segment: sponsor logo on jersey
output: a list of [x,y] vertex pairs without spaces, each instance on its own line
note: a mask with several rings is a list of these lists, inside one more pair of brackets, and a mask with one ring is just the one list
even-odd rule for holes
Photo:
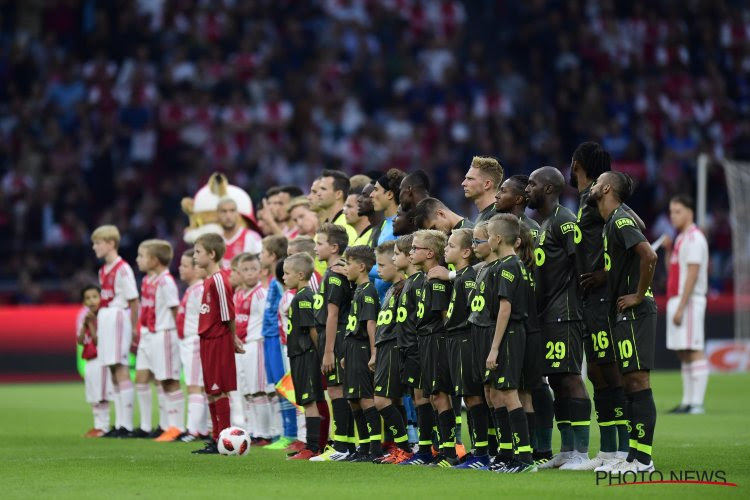
[[617,228],[619,229],[626,226],[635,226],[635,224],[633,220],[629,218],[625,217],[626,218],[617,219],[615,222]]

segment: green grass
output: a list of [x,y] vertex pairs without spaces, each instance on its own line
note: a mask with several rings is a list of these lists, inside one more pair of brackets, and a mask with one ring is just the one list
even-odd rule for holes
[[[594,472],[541,471],[536,474],[509,476],[486,472],[338,463],[286,462],[284,453],[253,449],[247,457],[196,456],[189,453],[197,444],[157,443],[141,440],[84,439],[80,437],[91,425],[91,413],[84,401],[83,384],[0,385],[0,498],[91,498],[95,497],[190,498],[226,497],[315,499],[320,498],[394,499],[506,497],[510,498],[627,497],[750,497],[750,421],[749,374],[714,376],[709,381],[706,416],[669,416],[665,411],[677,402],[680,385],[678,373],[658,373],[652,378],[659,414],[653,455],[658,470],[725,470],[727,481],[737,483],[738,487],[666,484],[619,487],[596,486]],[[595,425],[592,429],[592,452],[599,440]]]

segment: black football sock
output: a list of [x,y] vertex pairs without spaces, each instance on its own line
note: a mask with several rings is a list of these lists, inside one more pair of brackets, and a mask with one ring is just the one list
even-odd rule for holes
[[614,416],[614,424],[617,430],[617,436],[618,442],[617,451],[628,453],[629,449],[629,437],[627,409],[627,398],[624,391],[624,388],[621,386],[611,389],[611,393]]
[[571,426],[574,442],[574,450],[580,453],[588,453],[590,428],[591,402],[588,398],[570,398],[569,402]]
[[509,418],[511,430],[511,434],[515,443],[515,456],[522,462],[528,464],[533,463],[532,450],[530,443],[530,438],[528,424],[525,412],[521,406],[509,413]]
[[357,448],[357,444],[356,433],[357,425],[353,413],[350,406],[348,422],[349,421],[347,438],[348,444],[348,449],[349,453],[354,453]]
[[474,451],[474,456],[486,456],[488,453],[488,428],[489,424],[488,417],[489,417],[486,406],[481,403],[469,408],[468,415],[469,420],[472,424]]
[[305,417],[306,429],[307,429],[306,440],[306,447],[307,449],[316,453],[319,452],[319,445],[321,422],[320,417]]
[[374,406],[363,411],[366,422],[369,438],[369,453],[375,456],[381,456],[382,454],[381,437],[382,439],[381,430],[381,423],[380,416],[376,408]]
[[331,405],[333,410],[333,432],[334,448],[338,451],[343,453],[348,451],[349,439],[349,427],[350,407],[347,401],[343,398],[338,398],[331,401]]
[[614,408],[611,389],[594,390],[594,404],[600,435],[600,452],[611,453],[617,451],[617,430],[614,420]]
[[635,430],[634,422],[637,418],[636,412],[638,408],[634,408],[632,394],[628,394],[626,397],[626,409],[625,414],[627,418],[629,435],[628,444],[629,442],[627,461],[631,462],[635,459],[637,451],[637,440],[633,436],[638,434]]
[[462,444],[462,431],[463,417],[462,412],[461,397],[457,396],[451,396],[452,405],[455,415],[455,440],[457,444]]
[[456,428],[456,417],[453,409],[449,409],[439,414],[438,418],[440,433],[440,452],[450,458],[456,458],[456,440],[455,436]]
[[464,420],[467,424],[468,434],[470,438],[470,449],[475,449],[475,439],[474,424],[472,419],[471,412],[467,406],[466,417]]
[[398,409],[393,406],[395,405],[389,405],[379,411],[383,419],[385,428],[389,429],[393,436],[393,440],[399,448],[405,451],[411,451],[408,440],[405,423]]
[[561,438],[561,443],[560,452],[567,452],[573,450],[574,440],[570,424],[570,398],[556,398],[553,402],[555,418]]
[[369,444],[370,442],[368,430],[368,423],[362,409],[359,409],[351,411],[355,422],[358,435],[357,451],[362,454],[366,454],[369,453]]
[[653,395],[652,389],[647,389],[632,393],[632,405],[634,409],[635,420],[631,419],[631,439],[636,439],[636,452],[635,457],[641,464],[649,464],[651,460],[653,439],[657,415]]
[[488,422],[488,454],[495,457],[499,452],[498,431],[497,433],[498,426],[494,414],[494,409],[485,404],[481,404],[487,416]]
[[552,432],[554,416],[553,401],[549,386],[548,384],[543,384],[532,392],[532,399],[537,420],[536,431],[537,437],[535,451],[540,452],[550,452],[552,444]]
[[419,453],[431,453],[433,428],[434,422],[434,416],[432,407],[430,403],[426,403],[416,407],[418,430],[419,435],[418,436]]
[[441,436],[440,438],[439,416],[437,410],[433,409],[433,424],[432,441],[432,445],[435,450],[439,450],[440,446],[440,442]]
[[529,431],[530,444],[532,448],[532,452],[536,450],[536,416],[534,412],[526,412],[525,414],[527,422],[528,431]]
[[506,407],[502,407],[494,410],[495,417],[498,427],[499,437],[498,435],[499,447],[499,458],[504,462],[509,462],[514,458],[513,441],[510,424],[509,413]]

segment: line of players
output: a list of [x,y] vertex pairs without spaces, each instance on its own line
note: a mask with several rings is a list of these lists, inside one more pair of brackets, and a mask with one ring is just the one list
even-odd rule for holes
[[[470,168],[463,186],[468,189],[474,175],[497,191],[495,204],[480,211],[476,227],[428,195],[426,176],[410,174],[395,188],[385,176],[374,183],[372,198],[385,194],[400,202],[391,226],[397,241],[347,247],[352,238],[341,225],[325,224],[316,231],[315,254],[328,265],[317,294],[308,286],[316,264],[305,252],[287,257],[283,264],[283,281],[288,289],[297,291],[290,305],[287,346],[298,404],[304,406],[307,429],[307,447],[291,458],[312,460],[373,460],[385,463],[424,464],[521,472],[552,467],[576,470],[598,468],[617,471],[652,470],[651,450],[656,414],[649,382],[655,332],[655,306],[650,289],[656,257],[642,234],[640,220],[623,204],[633,188],[628,176],[609,170],[609,155],[595,143],[583,143],[573,155],[571,183],[580,189],[581,203],[577,216],[558,203],[565,182],[561,172],[549,166],[538,169],[528,178],[515,175],[501,184],[502,170]],[[602,441],[600,453],[592,460],[588,456],[591,403],[579,372],[585,344]],[[455,395],[463,398],[469,410],[472,451],[460,464],[456,452]],[[418,450],[409,447],[400,397],[410,393],[416,407],[419,432]],[[332,444],[320,452],[321,409],[323,382],[331,399],[333,427]],[[220,261],[224,245],[198,240],[194,259],[198,266],[212,271],[209,260],[200,261],[198,253]],[[214,432],[228,421],[228,399],[213,395]],[[214,375],[227,386],[209,384],[204,363],[204,385],[208,393],[236,386],[236,376]],[[382,301],[369,274],[375,262],[379,279],[392,283]],[[551,456],[551,433],[553,416],[561,435],[561,453]],[[380,417],[395,443],[384,451],[381,444]],[[527,203],[544,219],[540,227],[523,213]],[[113,373],[121,394],[129,389],[115,366]],[[356,425],[360,447],[352,453],[352,431]],[[230,340],[232,320],[218,317]],[[205,289],[201,309],[215,310]],[[553,402],[542,375],[546,376],[555,398]],[[244,350],[242,341],[233,340],[237,351]]]

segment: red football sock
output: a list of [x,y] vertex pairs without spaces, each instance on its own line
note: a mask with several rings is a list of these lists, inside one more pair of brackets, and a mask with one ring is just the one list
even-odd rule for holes
[[231,426],[231,415],[229,399],[228,397],[223,397],[215,401],[216,409],[216,420],[217,424],[213,430],[217,440],[220,432],[225,429]]
[[219,432],[218,425],[216,409],[216,402],[209,402],[208,404],[212,425],[212,436],[215,443],[218,439]]
[[329,437],[330,417],[330,413],[327,401],[318,401],[316,404],[320,417],[320,425],[321,425],[319,441],[320,450],[324,449],[328,442]]

